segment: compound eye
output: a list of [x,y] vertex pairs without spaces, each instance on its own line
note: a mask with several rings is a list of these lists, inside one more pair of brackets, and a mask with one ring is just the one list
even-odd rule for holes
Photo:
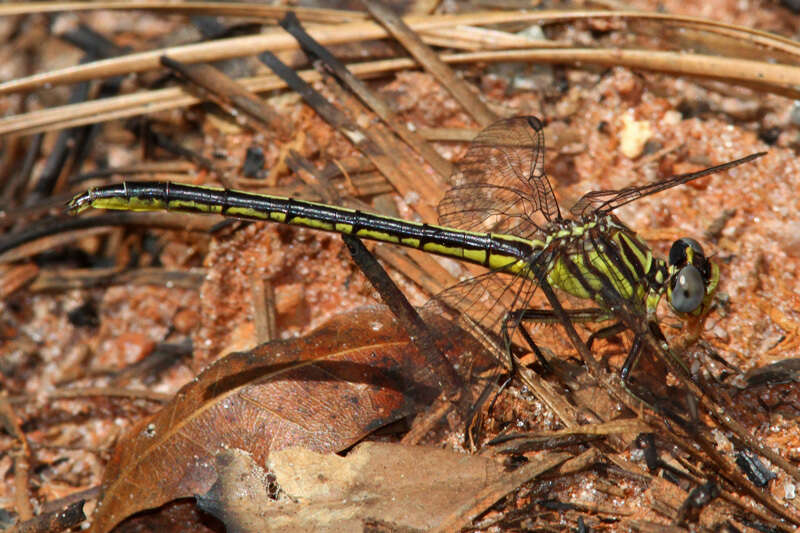
[[671,247],[668,258],[669,264],[671,266],[679,266],[687,263],[687,249],[690,248],[694,251],[694,257],[700,259],[700,264],[705,260],[703,249],[699,242],[691,238],[685,237],[675,241]]
[[705,296],[705,287],[702,276],[699,270],[692,265],[687,265],[680,270],[675,277],[674,285],[671,291],[671,305],[677,311],[683,313],[690,313],[696,310],[702,303]]

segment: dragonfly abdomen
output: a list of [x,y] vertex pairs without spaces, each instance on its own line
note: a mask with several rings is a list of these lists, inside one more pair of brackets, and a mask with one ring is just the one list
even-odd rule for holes
[[525,268],[526,260],[541,243],[510,235],[473,232],[393,218],[352,209],[290,198],[245,192],[221,188],[161,182],[128,182],[95,188],[73,198],[68,208],[76,214],[90,207],[134,211],[156,211],[160,210],[222,215],[245,219],[269,221],[355,236],[361,238],[395,244],[457,259],[517,275]]

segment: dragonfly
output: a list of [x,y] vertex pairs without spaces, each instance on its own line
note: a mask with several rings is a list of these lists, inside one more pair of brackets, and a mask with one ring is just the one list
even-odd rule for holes
[[566,317],[573,322],[616,322],[592,334],[588,342],[626,330],[634,331],[634,340],[620,372],[623,382],[627,381],[644,347],[641,337],[648,332],[660,332],[656,310],[664,295],[675,314],[686,319],[702,317],[709,311],[720,280],[719,267],[705,254],[699,242],[686,236],[673,242],[666,260],[655,256],[650,246],[612,212],[620,207],[655,193],[752,161],[765,153],[756,153],[697,172],[676,175],[644,185],[590,192],[581,197],[566,213],[562,213],[544,167],[544,123],[532,115],[499,120],[479,133],[456,168],[451,187],[438,206],[439,225],[400,219],[349,208],[303,200],[214,187],[165,182],[125,182],[97,187],[75,196],[67,207],[75,215],[90,208],[137,211],[163,210],[207,214],[294,225],[422,250],[484,267],[488,272],[460,283],[438,295],[437,300],[464,313],[486,330],[501,334],[508,344],[517,330],[540,359],[547,363],[535,340],[520,326],[524,323],[555,323],[560,316],[552,310],[531,307],[537,288],[546,283],[575,299],[591,302],[592,307],[566,309]]

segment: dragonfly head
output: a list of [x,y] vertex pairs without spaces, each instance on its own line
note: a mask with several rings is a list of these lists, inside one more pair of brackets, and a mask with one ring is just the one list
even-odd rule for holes
[[688,237],[679,239],[673,243],[669,253],[667,292],[668,301],[675,312],[681,315],[702,316],[708,311],[719,282],[719,268],[717,264],[706,258],[700,243]]

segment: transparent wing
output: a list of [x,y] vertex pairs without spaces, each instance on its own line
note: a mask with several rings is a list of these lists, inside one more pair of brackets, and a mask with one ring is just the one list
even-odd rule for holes
[[574,216],[578,217],[587,215],[593,212],[604,214],[608,213],[621,206],[641,198],[711,174],[724,171],[762,156],[767,152],[760,152],[720,165],[696,172],[671,176],[662,180],[641,186],[632,186],[617,190],[595,191],[587,193],[570,208],[570,213]]
[[535,291],[536,287],[530,280],[497,272],[490,272],[485,274],[463,281],[445,290],[434,297],[433,301],[442,308],[453,310],[456,315],[466,315],[485,330],[494,333],[498,333],[505,318],[509,311],[523,307]]
[[559,208],[544,169],[544,158],[545,146],[542,123],[535,117],[527,116],[501,120],[485,128],[473,141],[466,155],[457,165],[457,170],[452,179],[453,185],[439,205],[439,222],[443,225],[472,231],[506,233],[529,239],[542,233],[548,221],[560,218]]
[[[538,284],[530,279],[520,276],[515,276],[498,271],[492,271],[461,282],[437,294],[425,307],[431,306],[444,311],[456,318],[469,317],[470,323],[477,325],[496,340],[501,340],[501,331],[508,314],[513,311],[543,305],[544,298],[536,295]],[[554,256],[540,256],[545,272],[551,268]],[[518,323],[505,323],[509,338],[513,341]],[[535,294],[540,301],[534,302]]]

